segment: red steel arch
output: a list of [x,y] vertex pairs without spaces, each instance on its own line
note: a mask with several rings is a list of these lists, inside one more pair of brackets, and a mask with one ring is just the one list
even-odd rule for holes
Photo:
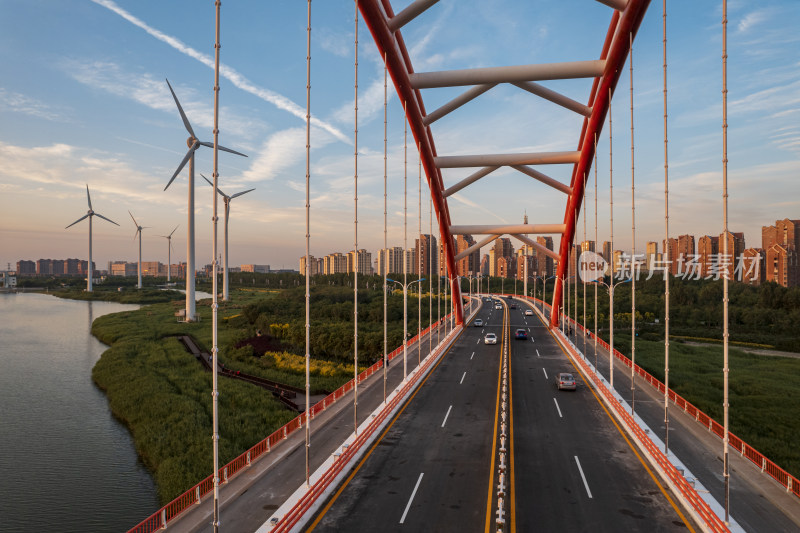
[[[435,4],[438,0],[417,0],[396,15],[389,0],[358,0],[358,7],[386,64],[400,100],[405,103],[406,116],[419,149],[438,222],[451,284],[457,323],[463,323],[463,312],[457,275],[452,226],[440,168],[436,163],[437,154],[430,126],[425,124],[426,112],[419,86],[412,84],[413,67],[400,28]],[[602,64],[602,71],[595,75],[587,105],[591,111],[584,120],[579,137],[577,160],[574,164],[563,223],[559,226],[561,238],[558,260],[557,280],[550,325],[556,325],[559,317],[562,282],[568,262],[571,243],[575,234],[575,215],[581,208],[586,181],[594,154],[594,139],[602,130],[609,104],[629,51],[630,36],[635,36],[649,4],[649,0],[598,0],[614,9],[600,56],[600,63],[588,61],[571,64],[553,64],[544,66],[551,71],[562,68],[585,71]],[[514,78],[501,81],[524,83],[528,80],[548,79],[540,74],[528,74],[516,72]],[[562,164],[568,152],[547,154],[551,161],[530,157],[530,164],[553,162]],[[485,82],[469,82],[470,76],[475,78],[477,74],[459,71],[468,80],[452,83],[458,85],[480,84]],[[513,67],[505,67],[503,73],[495,72],[489,76],[501,77],[508,76]],[[565,74],[559,69],[559,77],[586,77],[585,74]],[[550,232],[556,225],[548,225],[544,231]],[[555,181],[545,176],[543,180]],[[521,154],[528,156],[544,154]],[[509,227],[508,232],[517,231]],[[523,231],[517,233],[537,233]]]

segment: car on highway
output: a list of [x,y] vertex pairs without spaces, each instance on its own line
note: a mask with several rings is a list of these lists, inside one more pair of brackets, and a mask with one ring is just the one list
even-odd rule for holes
[[476,327],[482,327],[483,325],[483,320],[479,318],[478,318],[473,321],[473,326]]
[[504,307],[499,303],[498,302],[495,306],[495,309],[500,310]]
[[533,311],[530,309],[526,309],[525,312],[525,316],[533,316]]
[[555,376],[555,383],[559,391],[560,390],[576,390],[576,382],[574,378],[571,373],[557,373]]
[[527,332],[525,329],[520,328],[515,331],[515,339],[520,340],[527,340],[528,337]]
[[513,302],[510,306],[511,309],[517,309],[517,305],[514,303]]
[[497,344],[497,337],[495,333],[487,333],[484,338],[484,343],[488,345],[489,344]]

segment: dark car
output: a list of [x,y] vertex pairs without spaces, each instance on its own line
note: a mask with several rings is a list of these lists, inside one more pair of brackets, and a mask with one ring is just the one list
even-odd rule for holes
[[555,384],[559,390],[576,390],[576,382],[574,378],[571,373],[557,373],[555,377]]
[[515,339],[522,340],[527,340],[528,336],[527,331],[524,329],[520,328],[515,331]]
[[510,308],[513,309],[517,309],[517,305],[515,303],[511,303],[513,304],[510,304]]

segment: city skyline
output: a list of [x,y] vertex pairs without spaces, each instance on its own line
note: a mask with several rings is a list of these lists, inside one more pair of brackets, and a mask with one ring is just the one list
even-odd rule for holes
[[[3,20],[3,62],[8,75],[1,87],[0,167],[2,263],[47,256],[84,258],[84,235],[63,231],[87,183],[109,217],[120,217],[130,208],[153,231],[143,237],[143,257],[163,261],[158,235],[185,223],[185,174],[163,193],[185,135],[164,79],[169,76],[200,136],[211,136],[213,10],[189,10],[187,1],[170,3],[94,0],[70,6],[52,4],[50,17],[42,19],[36,4],[10,4]],[[303,250],[304,222],[305,5],[274,5],[245,2],[222,7],[221,143],[252,154],[249,160],[220,155],[220,188],[259,187],[237,206],[237,216],[231,223],[231,264],[252,262],[294,269]],[[796,63],[800,6],[788,0],[760,4],[732,3],[729,13],[729,144],[730,228],[754,243],[762,226],[780,217],[800,218],[796,179],[800,169],[800,129],[797,125],[800,79]],[[669,7],[670,234],[721,234],[721,184],[720,13],[717,5],[701,11],[677,4]],[[417,46],[410,51],[417,71],[475,67],[494,62],[513,64],[560,61],[580,50],[597,51],[605,30],[589,24],[609,9],[597,3],[584,4],[574,22],[575,34],[551,35],[546,28],[570,15],[569,6],[544,8],[513,1],[505,14],[491,13],[483,6],[442,1],[429,12],[439,22],[432,27],[412,24],[402,30]],[[323,248],[352,249],[353,14],[351,5],[313,5],[312,88],[326,87],[312,96],[312,112],[319,125],[312,130],[312,180],[311,255],[322,256]],[[470,105],[471,117],[451,117],[432,126],[441,154],[574,149],[575,117],[557,114],[540,102],[521,101],[513,88],[499,87]],[[663,139],[661,135],[661,18],[655,8],[645,18],[634,48],[634,82],[637,195],[637,251],[648,241],[663,241]],[[383,67],[364,23],[360,24],[359,170],[359,217],[362,229],[383,227]],[[564,201],[558,192],[537,190],[527,178],[503,169],[449,199],[453,223],[513,222],[533,213],[531,223],[562,222]],[[630,248],[630,125],[627,76],[623,76],[614,101],[615,248]],[[403,230],[403,109],[389,84],[389,239],[397,243]],[[135,259],[137,250],[124,230],[96,228],[93,260],[101,266],[111,259]],[[197,186],[197,263],[210,263],[211,192]],[[600,241],[608,238],[608,138],[605,132],[598,145]],[[456,32],[476,13],[508,28],[509,42],[486,43],[480,34]],[[416,231],[417,167],[413,146],[408,146],[408,226]],[[382,249],[382,231],[360,231],[359,248]],[[586,80],[551,83],[569,95],[585,94]],[[589,210],[588,238],[593,238],[593,173],[587,186]],[[484,198],[502,198],[508,204],[501,214],[485,209]],[[424,93],[430,109],[449,98],[447,90]],[[539,121],[565,124],[545,136],[529,126]],[[174,262],[185,261],[185,241],[176,234]],[[509,44],[528,32],[532,47],[518,50]],[[423,233],[428,233],[427,187],[423,184]],[[198,154],[198,171],[210,171],[210,154]],[[554,178],[567,182],[570,168],[547,169]],[[444,172],[446,186],[463,178],[463,171]],[[509,14],[537,21],[535,28],[508,19]],[[517,146],[508,140],[526,138],[520,132],[529,131],[529,145]],[[487,139],[484,120],[502,133]],[[296,55],[264,53],[289,47]],[[581,220],[575,240],[583,241]]]

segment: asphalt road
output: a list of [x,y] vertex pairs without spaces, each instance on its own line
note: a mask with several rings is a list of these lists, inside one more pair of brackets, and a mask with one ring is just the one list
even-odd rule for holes
[[[800,531],[800,509],[796,498],[762,473],[734,450],[730,448],[730,514],[744,530],[750,532],[776,532]],[[720,503],[724,502],[724,490],[722,454],[723,448],[722,441],[671,403],[669,409],[669,451],[680,459],[714,497]],[[614,365],[614,387],[630,406],[632,396],[635,397],[635,411],[663,442],[665,434],[663,393],[659,393],[640,378],[635,378],[635,396],[632,392],[630,370],[617,360]],[[609,363],[608,352],[598,345],[597,350],[597,369],[605,378],[609,378]],[[590,362],[595,363],[594,341],[587,338],[585,351]],[[579,349],[583,351],[583,337],[579,334],[577,341],[573,339]]]
[[[314,532],[435,531],[451,532],[486,531],[494,521],[494,491],[489,488],[491,476],[501,345],[484,345],[483,334],[494,331],[501,340],[502,311],[487,303],[477,316],[489,322],[484,327],[468,327],[455,344],[307,529]],[[580,382],[577,392],[557,392],[552,382],[554,372],[575,370],[537,317],[524,317],[521,310],[510,310],[512,335],[516,327],[530,328],[531,340],[511,341],[512,427],[514,466],[512,470],[512,504],[508,518],[512,531],[687,531],[681,516],[586,385]]]

